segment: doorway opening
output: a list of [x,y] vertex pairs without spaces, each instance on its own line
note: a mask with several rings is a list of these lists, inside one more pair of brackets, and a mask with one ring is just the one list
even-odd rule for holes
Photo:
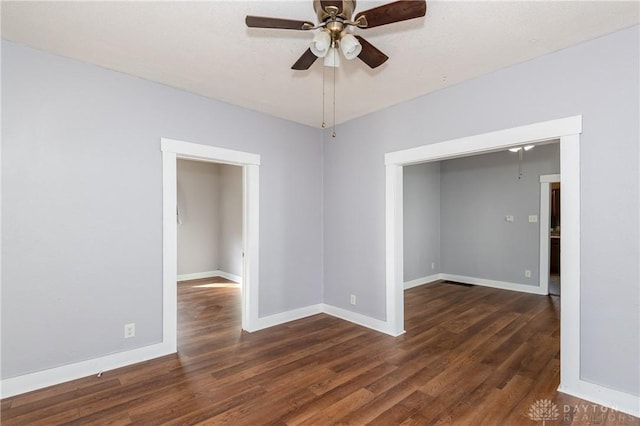
[[549,292],[553,295],[560,296],[561,292],[561,276],[560,253],[561,232],[560,205],[560,190],[561,184],[558,182],[551,185],[551,225],[550,229],[551,235],[550,240],[550,263]]
[[560,214],[561,195],[560,191],[561,183],[561,176],[558,174],[554,175],[540,175],[540,287],[543,293],[555,296],[560,296],[560,291],[561,281],[560,277],[561,269],[561,237]]
[[568,393],[575,393],[582,383],[580,376],[580,148],[580,134],[582,130],[582,116],[576,116],[517,127],[389,153],[385,154],[386,176],[386,318],[385,325],[387,334],[398,335],[404,333],[403,236],[403,167],[408,165],[454,158],[487,152],[538,144],[556,139],[560,139],[560,167],[562,179],[563,234],[562,238],[561,265],[563,273],[563,295],[561,299],[560,382],[559,390]]
[[198,341],[207,336],[207,340],[215,340],[217,336],[209,325],[216,323],[218,329],[241,329],[242,238],[243,234],[242,219],[243,206],[242,187],[242,166],[177,158],[177,254],[178,346],[182,355],[188,354]]
[[544,211],[540,212],[540,176],[560,176],[545,174],[560,172],[560,153],[559,140],[528,146],[526,156],[519,150],[519,160],[514,163],[514,149],[481,153],[450,159],[408,165],[403,167],[403,256],[404,289],[439,280],[458,282],[536,294],[548,294],[540,286],[539,244],[540,222],[544,220]]
[[169,354],[177,351],[177,228],[178,224],[177,171],[178,158],[203,162],[240,166],[242,170],[242,260],[241,321],[243,330],[254,331],[258,320],[258,298],[259,284],[258,280],[259,240],[258,236],[259,212],[259,175],[260,155],[163,138],[161,142],[162,158],[163,202],[163,342]]

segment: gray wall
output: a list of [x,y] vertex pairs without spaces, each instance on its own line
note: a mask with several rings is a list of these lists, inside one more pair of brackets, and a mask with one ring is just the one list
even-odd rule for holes
[[357,311],[379,319],[385,319],[385,182],[384,153],[563,117],[582,115],[584,122],[580,155],[581,191],[581,376],[585,380],[629,393],[640,394],[639,347],[639,181],[639,27],[631,28],[453,86],[339,126],[335,140],[324,132],[324,302],[350,310],[348,294],[358,295]]
[[[160,137],[170,138],[260,154],[260,277],[259,316],[264,316],[322,302],[321,201],[321,137],[318,130],[271,117],[100,68],[3,41],[2,48],[2,377],[7,378],[160,342],[162,330],[162,186]],[[136,338],[123,339],[123,324],[136,322]]]
[[177,271],[178,275],[198,273],[217,270],[219,268],[221,219],[220,212],[220,170],[218,164],[184,160],[177,160],[177,200],[180,220],[177,227]]
[[[441,271],[440,247],[441,239],[440,231],[441,227],[440,204],[441,191],[440,162],[433,162],[408,166],[403,168],[403,187],[404,215],[403,219],[404,237],[404,282],[433,275]],[[431,263],[435,263],[434,268]]]
[[179,159],[177,163],[177,195],[180,220],[177,229],[177,270],[179,275],[208,272],[218,270],[237,275],[242,275],[242,167],[236,166]]
[[[506,151],[443,161],[441,167],[441,244],[442,272],[463,276],[539,286],[539,247],[540,175],[560,173],[559,143],[536,147],[524,153],[522,164],[522,178],[518,178],[518,154]],[[528,223],[528,215],[538,215],[538,222]],[[507,214],[515,217],[513,222],[504,221]],[[524,269],[531,270],[531,278],[525,278]]]
[[243,210],[242,168],[238,166],[224,165],[220,165],[221,170],[220,201],[220,212],[221,220],[220,224],[219,270],[238,276],[242,276],[243,272],[242,244],[243,230],[242,224]]

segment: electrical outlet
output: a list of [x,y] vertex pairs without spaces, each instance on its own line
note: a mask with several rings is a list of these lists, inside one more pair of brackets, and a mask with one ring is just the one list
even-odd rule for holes
[[514,222],[514,216],[512,215],[506,215],[505,217],[505,221],[510,222]]
[[529,270],[525,270],[525,277],[527,278],[531,278],[531,271]]
[[528,220],[531,223],[536,223],[538,220],[538,216],[536,215],[529,215]]
[[350,304],[352,305],[356,305],[356,296],[352,294],[351,296],[350,294]]
[[124,338],[128,338],[135,337],[135,323],[124,324]]
[[431,267],[432,270],[436,269],[435,268],[435,262],[432,262]]

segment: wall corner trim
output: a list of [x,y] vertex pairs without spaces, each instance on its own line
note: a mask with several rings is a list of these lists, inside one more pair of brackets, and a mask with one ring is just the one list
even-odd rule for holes
[[405,290],[423,285],[429,284],[442,279],[440,273],[438,273],[433,275],[422,277],[408,281],[404,281],[404,288]]
[[254,332],[282,324],[318,314],[323,312],[321,303],[287,311],[284,312],[257,318],[252,321],[252,327],[246,331]]
[[377,319],[355,312],[354,312],[328,304],[322,304],[324,313],[353,323],[379,332],[393,336],[398,336],[405,333],[404,329],[399,333],[389,327],[388,322]]

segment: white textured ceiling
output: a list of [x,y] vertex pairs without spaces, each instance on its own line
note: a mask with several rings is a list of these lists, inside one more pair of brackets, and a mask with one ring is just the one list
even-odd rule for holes
[[[122,2],[53,2],[2,1],[2,38],[172,86],[225,102],[316,127],[322,123],[322,76],[325,69],[327,123],[332,124],[333,68],[326,68],[318,61],[307,71],[294,71],[289,68],[307,48],[314,34],[308,31],[247,29],[243,19],[247,14],[316,21],[311,0],[286,1]],[[391,58],[374,71],[358,60],[344,61],[336,73],[336,120],[340,123],[421,95],[639,23],[639,2],[599,1],[578,2],[572,1],[427,1],[427,17],[365,30],[355,30]],[[358,0],[356,12],[386,3]]]

